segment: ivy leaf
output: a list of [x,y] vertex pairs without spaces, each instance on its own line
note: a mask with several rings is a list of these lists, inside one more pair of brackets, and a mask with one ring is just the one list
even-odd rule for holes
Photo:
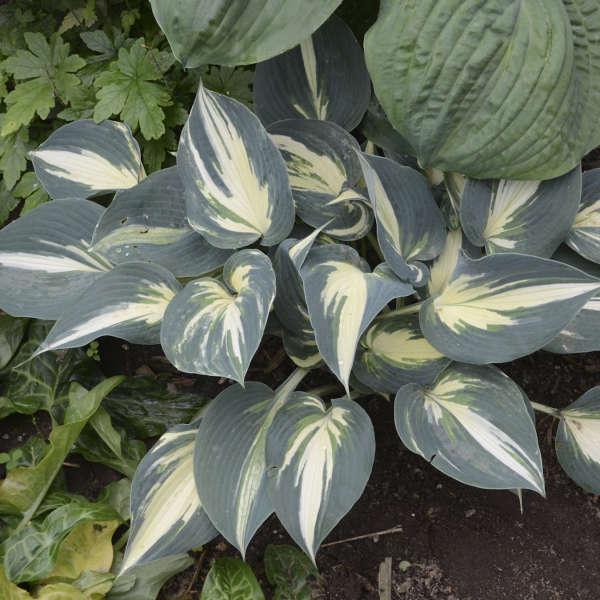
[[[21,173],[27,168],[27,155],[32,146],[29,142],[29,133],[27,128],[21,128],[16,132],[4,137],[0,137],[0,169],[2,176],[7,188],[11,189],[15,184],[19,178]],[[5,115],[0,115],[0,128],[4,126]]]
[[130,49],[120,48],[118,55],[118,60],[112,63],[109,71],[100,74],[94,83],[99,89],[97,93],[98,102],[93,117],[97,123],[115,114],[119,114],[122,121],[126,122],[132,129],[137,129],[138,124],[143,136],[148,140],[159,138],[165,133],[165,114],[162,108],[171,105],[171,97],[164,85],[155,82],[161,78],[162,74],[154,56],[143,47],[144,39],[138,39]]
[[55,105],[56,95],[64,100],[72,89],[80,84],[80,79],[73,73],[85,66],[85,61],[76,54],[70,54],[70,46],[57,34],[52,35],[49,42],[42,33],[26,32],[24,35],[28,50],[19,50],[2,63],[2,68],[13,75],[16,80],[28,80],[16,85],[15,89],[8,94],[5,99],[8,109],[0,134],[4,136],[17,131],[23,125],[29,124],[36,114],[44,120]]

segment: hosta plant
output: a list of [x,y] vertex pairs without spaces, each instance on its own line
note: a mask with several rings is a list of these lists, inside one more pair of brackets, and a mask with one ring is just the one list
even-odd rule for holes
[[[358,398],[377,392],[388,407],[404,445],[446,474],[474,487],[546,493],[532,408],[560,418],[556,450],[567,473],[587,490],[600,493],[599,400],[595,389],[562,411],[530,402],[521,388],[493,364],[514,360],[541,348],[562,353],[599,350],[600,177],[596,171],[581,173],[580,158],[598,137],[592,126],[579,133],[597,91],[599,11],[593,3],[532,1],[490,2],[382,2],[381,17],[366,38],[367,62],[349,28],[335,15],[293,49],[272,30],[259,45],[248,22],[241,23],[237,43],[227,42],[239,2],[212,2],[224,26],[217,29],[207,15],[185,21],[186,4],[155,1],[152,7],[178,57],[189,62],[245,63],[260,58],[254,81],[255,114],[240,102],[200,87],[179,140],[176,166],[144,176],[138,144],[125,124],[79,120],[57,130],[31,155],[37,176],[53,200],[0,230],[0,307],[10,314],[56,321],[35,354],[84,345],[105,334],[141,344],[161,344],[167,358],[181,371],[235,381],[191,421],[165,432],[136,469],[131,494],[132,527],[121,573],[203,545],[220,533],[243,554],[257,529],[273,512],[313,562],[321,542],[360,496],[370,475],[375,449],[373,426]],[[276,390],[245,376],[267,328],[279,335],[285,351],[298,368]],[[308,371],[331,372],[340,383],[331,401],[299,388]],[[540,34],[526,29],[532,13],[551,4],[559,7]],[[539,77],[560,82],[564,103],[577,109],[573,114],[556,109],[553,85],[527,86]],[[411,64],[401,80],[387,72],[397,48],[403,49],[397,68]],[[267,29],[266,2],[255,1],[251,13]],[[442,16],[461,4],[460,16],[440,33]],[[461,50],[463,19],[479,33],[469,36],[469,50]],[[298,3],[288,0],[277,18],[293,20]],[[548,57],[542,47],[554,30],[562,32]],[[114,194],[107,209],[90,198]],[[373,41],[399,19],[404,27]],[[513,143],[527,132],[530,152]],[[521,116],[506,126],[506,106]],[[585,28],[577,22],[580,3],[585,9]],[[508,63],[512,80],[501,78]],[[370,99],[370,74],[377,98]],[[522,110],[514,103],[530,97]]]

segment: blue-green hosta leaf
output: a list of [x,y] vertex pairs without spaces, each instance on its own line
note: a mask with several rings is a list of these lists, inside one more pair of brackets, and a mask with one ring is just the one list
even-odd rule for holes
[[95,226],[104,209],[97,204],[86,200],[68,199],[44,204],[11,223],[0,231],[0,308],[15,316],[28,316],[43,319],[57,319],[69,303],[74,301],[87,287],[112,268],[111,263],[101,255],[89,250]]
[[585,258],[596,263],[600,263],[600,169],[594,169],[583,174],[583,181],[581,201],[571,229],[567,237],[566,242],[571,248]]
[[600,494],[600,387],[593,387],[565,409],[561,410],[561,417],[555,440],[555,448],[559,462],[570,478],[587,491],[596,494]]
[[458,263],[463,245],[463,231],[459,228],[448,231],[443,250],[433,262],[430,268],[429,275],[429,279],[427,283],[427,291],[429,296],[440,294],[447,285]]
[[419,286],[427,283],[428,273],[427,267],[418,261],[434,259],[443,250],[446,234],[446,230],[442,214],[436,204],[426,179],[415,170],[400,165],[389,159],[362,154],[360,158],[377,224],[378,240],[386,260],[400,278],[408,280]]
[[579,166],[559,178],[545,181],[483,180],[468,179],[460,202],[460,219],[465,234],[473,244],[486,247],[487,254],[501,252],[516,252],[549,258],[567,236],[577,212],[582,190],[581,167]]
[[161,322],[168,304],[182,287],[170,272],[163,267],[146,263],[127,263],[118,266],[88,287],[78,299],[76,304],[59,318],[34,356],[51,349],[79,347],[103,335],[111,335],[122,338],[133,343],[148,344],[159,343]]
[[435,349],[422,334],[417,315],[404,315],[391,312],[378,316],[364,334],[358,346],[353,372],[359,381],[375,391],[386,393],[395,393],[401,386],[412,382],[426,385],[432,382],[451,361]]
[[95,229],[92,243],[93,248],[109,258],[115,264],[138,261],[146,261],[162,265],[168,269],[177,277],[194,277],[207,273],[222,265],[232,252],[213,247],[199,234],[191,229],[187,220],[183,185],[176,168],[172,167],[153,173],[136,186],[117,193],[108,209],[103,214]]
[[256,578],[249,565],[238,558],[225,557],[216,561],[207,574],[201,593],[201,600],[264,600],[264,595]]
[[304,393],[295,393],[276,414],[268,433],[266,448],[267,465],[270,469],[269,493],[277,516],[291,536],[313,560],[321,542],[361,496],[371,472],[375,451],[375,439],[372,423],[362,407],[350,399],[335,399],[328,410],[319,397]]
[[496,367],[456,364],[449,367],[430,388],[413,383],[403,386],[396,395],[394,412],[397,431],[404,444],[412,451],[420,455],[442,472],[468,485],[491,489],[530,489],[545,495],[541,457],[534,424],[528,412],[528,400],[520,387]]
[[142,460],[133,479],[131,491],[131,503],[132,521],[126,552],[120,569],[122,573],[131,568],[163,557],[188,551],[203,545],[215,537],[218,533],[209,520],[200,503],[193,476],[193,457],[198,425],[179,425],[165,432]]
[[296,45],[306,38],[324,22],[341,2],[341,0],[251,0],[179,0],[176,4],[169,0],[151,0],[152,9],[156,19],[167,38],[175,56],[187,68],[193,68],[208,64],[227,65],[231,66],[254,63],[268,59]]
[[230,257],[225,264],[223,272],[223,282],[210,278],[196,280],[188,284],[172,301],[166,311],[161,332],[161,343],[168,359],[181,371],[232,378],[242,384],[251,360],[260,343],[275,295],[276,279],[269,257],[257,250],[242,250]]
[[350,28],[338,17],[334,15],[311,36],[289,51],[257,65],[253,88],[255,109],[264,124],[270,124],[281,120],[303,118],[334,122],[348,131],[353,130],[360,122],[368,107],[371,96],[371,88],[362,50]]
[[294,220],[294,207],[284,161],[258,119],[242,104],[228,97],[211,92],[200,86],[188,120],[182,132],[177,153],[177,163],[186,191],[187,214],[190,225],[199,232],[213,245],[220,248],[242,248],[261,238],[264,245],[276,245],[290,233]]
[[521,254],[499,253],[475,261],[461,255],[449,282],[439,295],[427,300],[420,310],[420,323],[424,335],[437,350],[454,360],[478,364],[509,361],[541,348],[569,323],[586,302],[600,290],[600,281],[579,270],[555,261]]
[[355,139],[343,129],[333,123],[311,120],[292,119],[272,124],[268,129],[271,138],[283,155],[287,169],[298,216],[312,227],[324,227],[323,231],[333,237],[344,240],[357,240],[367,234],[372,227],[373,217],[368,198],[357,186],[363,175],[357,155],[360,149]]
[[194,475],[201,503],[210,520],[222,535],[244,555],[247,546],[257,529],[274,510],[267,493],[267,477],[265,453],[267,432],[276,414],[305,373],[301,370],[293,375],[274,392],[262,383],[248,381],[243,389],[238,383],[231,386],[219,394],[208,406],[203,414],[196,441],[194,461]]
[[322,361],[322,357],[319,351],[315,337],[315,332],[311,327],[304,329],[299,329],[291,330],[284,327],[282,331],[282,341],[284,349],[289,358],[299,367],[304,368],[316,368]]
[[421,164],[478,178],[539,180],[557,177],[574,168],[583,155],[600,143],[600,127],[594,117],[600,98],[600,55],[597,51],[597,37],[600,31],[600,6],[592,0],[490,0],[483,2],[444,0],[383,0],[377,21],[365,37],[365,55],[375,92],[391,122],[415,149]]
[[304,286],[311,322],[315,332],[317,345],[325,362],[346,388],[354,360],[356,348],[361,335],[372,320],[388,302],[395,298],[411,295],[414,291],[410,285],[390,276],[378,267],[372,274],[369,268],[354,249],[348,246],[334,244],[312,249],[300,271]]
[[53,199],[74,198],[86,198],[103,193],[135,186],[144,176],[139,147],[127,125],[113,121],[105,121],[97,125],[91,118],[66,124],[51,134],[47,140],[35,151],[30,154],[37,176],[48,193]]

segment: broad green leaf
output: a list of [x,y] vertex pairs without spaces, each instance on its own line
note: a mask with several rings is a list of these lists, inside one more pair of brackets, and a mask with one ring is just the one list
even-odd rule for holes
[[424,388],[414,383],[403,386],[396,395],[394,411],[396,428],[404,444],[446,475],[472,486],[491,489],[531,489],[545,496],[542,464],[534,423],[528,412],[528,400],[521,388],[496,367],[455,364],[447,369],[432,386]]
[[115,577],[114,573],[106,572],[85,571],[77,579],[72,582],[73,586],[82,592],[86,600],[102,600],[112,588]]
[[354,249],[348,246],[333,244],[311,250],[300,271],[304,286],[311,323],[314,329],[319,350],[325,362],[346,388],[354,360],[356,348],[361,335],[373,319],[391,299],[412,295],[414,291],[410,285],[399,280],[391,278],[377,267],[372,274],[369,268]]
[[353,130],[360,122],[368,107],[371,96],[371,87],[362,49],[349,27],[338,17],[333,15],[312,35],[290,50],[257,65],[253,88],[255,110],[266,125],[285,119],[316,119],[336,123],[348,131]]
[[593,387],[566,408],[561,410],[561,417],[555,440],[555,448],[559,462],[570,478],[587,491],[596,494],[600,493],[600,387]]
[[151,0],[152,9],[157,22],[166,35],[174,55],[187,68],[193,68],[208,64],[231,65],[249,64],[265,60],[291,48],[306,38],[322,24],[342,1],[340,0],[279,0],[274,4],[269,0],[182,0],[175,4],[167,0]]
[[596,50],[600,21],[600,5],[588,0],[491,0],[484,2],[458,2],[454,0],[382,0],[378,20],[365,36],[365,55],[375,92],[392,124],[413,146],[422,165],[465,174],[476,178],[541,180],[557,177],[573,169],[585,154],[600,143],[600,128],[593,118],[600,99],[600,55]]
[[134,187],[143,176],[139,147],[127,125],[114,121],[106,121],[97,125],[89,118],[64,125],[52,133],[40,147],[30,154],[37,176],[46,190],[53,199],[76,198],[84,198],[116,190]]
[[310,600],[314,598],[313,592],[317,590],[317,580],[319,572],[306,555],[293,546],[269,544],[265,549],[264,556],[265,573],[270,584],[276,588],[272,600]]
[[206,90],[201,84],[188,120],[183,129],[177,154],[177,163],[186,191],[187,214],[190,225],[199,232],[213,245],[220,248],[239,248],[248,245],[261,238],[264,245],[276,245],[290,233],[294,220],[294,207],[284,161],[258,119],[242,104],[234,100]]
[[[121,517],[109,506],[96,503],[74,503],[58,508],[47,515],[41,524],[34,522],[14,533],[2,543],[0,548],[4,571],[8,579],[16,583],[28,581],[36,581],[50,574],[57,560],[61,543],[72,530],[77,526],[90,521],[119,522]],[[105,526],[115,528],[112,523]]]
[[[5,600],[31,600],[31,596],[27,591],[8,580],[1,565],[0,566],[0,592]],[[67,595],[64,600],[71,600]],[[79,600],[76,597],[75,600]]]
[[[22,172],[26,170],[28,154],[31,149],[31,145],[29,142],[29,131],[27,127],[22,127],[16,132],[0,138],[0,169],[4,183],[8,189],[11,189],[19,179]],[[0,115],[0,131],[4,123],[5,115]]]
[[509,361],[537,350],[546,344],[574,318],[577,313],[600,289],[600,281],[573,267],[551,260],[521,254],[501,253],[487,256],[479,260],[471,260],[462,254],[447,285],[440,294],[427,300],[420,310],[420,323],[424,335],[437,350],[454,360],[478,364]]
[[19,205],[19,201],[6,186],[4,179],[0,180],[0,226],[4,224],[9,218],[12,211]]
[[334,123],[303,119],[292,119],[272,124],[268,129],[271,138],[282,154],[286,165],[298,216],[305,222],[314,227],[321,227],[324,232],[335,238],[346,240],[355,240],[364,237],[372,227],[373,217],[368,198],[358,186],[363,174],[357,156],[361,149],[353,137]]
[[243,389],[239,384],[234,384],[219,394],[204,411],[196,441],[194,461],[194,475],[201,503],[210,520],[221,534],[244,555],[247,546],[256,531],[272,512],[273,508],[267,493],[267,467],[265,452],[267,432],[277,412],[286,402],[290,394],[305,374],[304,370],[298,370],[275,392],[262,383],[248,381]]
[[100,252],[116,264],[137,261],[146,261],[164,266],[177,277],[193,277],[207,273],[221,266],[232,252],[213,247],[199,234],[191,229],[187,221],[184,191],[177,169],[173,167],[154,173],[135,186],[117,193],[108,209],[104,212],[95,229],[92,242],[94,250]]
[[389,159],[362,154],[360,158],[377,224],[378,240],[386,260],[398,276],[420,286],[427,282],[428,268],[420,261],[434,259],[443,250],[446,233],[443,217],[436,204],[426,179],[415,170],[400,165]]
[[136,566],[168,556],[191,550],[207,543],[218,534],[203,509],[195,485],[193,471],[194,449],[198,425],[180,425],[163,434],[141,462],[133,479],[131,491],[131,527],[125,556],[120,568],[121,573]]
[[335,399],[328,410],[320,398],[306,393],[295,393],[276,414],[267,436],[266,450],[267,464],[270,470],[269,494],[277,516],[291,536],[313,560],[321,542],[360,497],[370,476],[375,454],[375,440],[373,426],[366,412],[354,401],[347,399]]
[[585,258],[596,263],[600,263],[600,169],[594,169],[583,174],[583,181],[581,201],[570,231],[565,242],[574,250]]
[[240,559],[226,557],[218,560],[214,563],[206,577],[199,600],[264,600],[264,595],[256,578],[249,565]]
[[18,198],[22,198],[24,201],[21,211],[21,217],[40,205],[51,199],[42,186],[39,180],[34,172],[29,171],[23,175],[13,190],[13,194]]
[[168,304],[182,287],[170,272],[162,266],[139,262],[119,265],[96,281],[85,290],[73,307],[59,318],[35,355],[58,348],[69,348],[82,346],[103,335],[113,335],[134,343],[147,344],[154,344],[158,342],[161,323]]
[[161,344],[169,361],[182,371],[230,378],[242,383],[251,360],[259,346],[275,295],[275,273],[267,256],[258,250],[242,250],[230,257],[224,265],[222,282],[211,278],[203,278],[189,283],[172,301],[166,311],[161,332]]
[[107,504],[115,509],[120,515],[123,521],[128,521],[131,515],[130,508],[131,481],[127,478],[123,478],[116,481],[111,482],[103,488],[98,497],[97,501]]
[[358,346],[353,372],[357,379],[374,391],[386,393],[394,393],[403,385],[409,383],[430,384],[448,365],[451,361],[436,350],[422,334],[417,315],[405,315],[389,312],[378,316],[364,334]]
[[547,181],[480,180],[468,179],[460,202],[460,221],[465,234],[474,245],[485,247],[488,254],[502,252],[515,252],[549,258],[568,234],[578,209],[582,190],[581,167],[579,166],[563,176]]
[[8,315],[0,315],[0,370],[6,366],[14,355],[22,342],[28,323],[27,319],[14,318]]
[[146,140],[157,139],[164,135],[165,131],[164,121],[165,115],[163,108],[172,105],[171,95],[164,85],[163,74],[157,63],[157,59],[152,49],[147,49],[143,38],[139,38],[129,49],[121,47],[118,53],[118,60],[111,63],[109,69],[102,72],[94,81],[94,85],[99,88],[97,94],[98,102],[94,108],[93,119],[97,123],[117,114],[133,130],[139,129]]
[[70,303],[76,300],[83,290],[113,267],[102,255],[89,251],[94,228],[103,210],[101,206],[87,200],[62,200],[44,204],[0,230],[0,308],[15,316],[29,316],[42,319],[57,319]]
[[63,423],[54,425],[49,437],[50,448],[42,460],[35,467],[19,468],[11,471],[0,483],[0,511],[11,514],[23,514],[22,526],[27,524],[41,503],[66,457],[84,426],[97,409],[104,396],[122,381],[121,375],[104,380],[89,392],[73,383]]

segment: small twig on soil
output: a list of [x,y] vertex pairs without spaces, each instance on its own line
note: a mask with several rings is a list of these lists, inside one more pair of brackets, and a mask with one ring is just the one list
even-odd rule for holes
[[371,538],[375,536],[379,536],[397,533],[403,532],[403,528],[400,524],[396,526],[386,530],[378,531],[360,535],[332,542],[326,543],[321,545],[321,548],[364,539]]
[[550,415],[556,418],[561,418],[561,414],[560,410],[532,401],[531,406],[536,410]]
[[196,567],[194,573],[190,582],[186,590],[180,595],[176,598],[183,600],[189,596],[192,592],[192,589],[198,579],[199,575],[206,552],[207,551],[202,551],[202,552],[196,562]]

